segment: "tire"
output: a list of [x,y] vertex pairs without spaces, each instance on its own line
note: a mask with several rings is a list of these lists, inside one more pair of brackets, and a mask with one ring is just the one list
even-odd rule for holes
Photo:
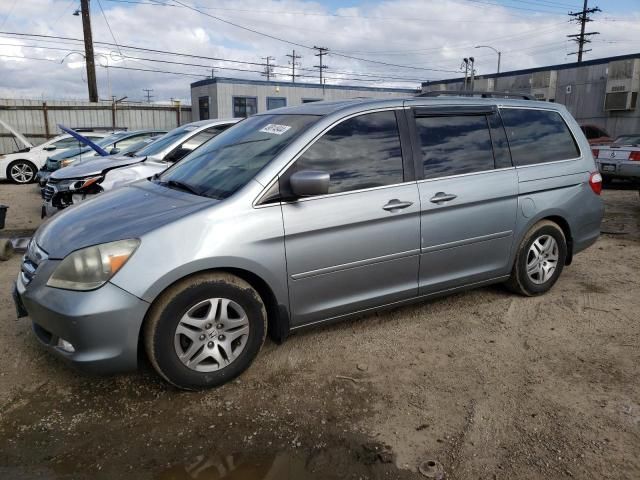
[[267,330],[267,316],[264,304],[258,293],[244,280],[227,273],[216,272],[196,275],[180,281],[165,291],[151,306],[143,328],[143,338],[147,355],[154,368],[166,381],[181,389],[196,390],[219,386],[235,378],[250,366],[263,345]]
[[14,183],[19,184],[27,184],[32,182],[36,179],[37,170],[36,166],[31,162],[24,160],[18,160],[11,163],[7,168],[7,178]]
[[[519,245],[510,278],[505,284],[510,291],[526,296],[534,296],[543,294],[550,290],[556,282],[562,272],[567,256],[567,245],[565,236],[562,230],[555,222],[544,220],[535,224],[527,233]],[[555,265],[551,271],[554,255],[557,259]],[[532,249],[533,244],[537,241],[536,247]],[[531,274],[527,271],[528,264],[530,268]],[[552,248],[555,241],[556,249]],[[545,252],[544,248],[551,249]],[[553,242],[548,240],[553,238]]]

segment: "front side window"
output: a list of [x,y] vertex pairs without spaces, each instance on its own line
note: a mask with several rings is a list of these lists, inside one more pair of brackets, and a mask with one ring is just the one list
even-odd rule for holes
[[448,116],[429,116],[416,118],[416,125],[421,147],[424,179],[427,179],[485,171],[494,169],[494,159],[490,133],[486,115],[452,115]]
[[568,127],[559,113],[554,111],[545,110],[510,108],[502,108],[501,113],[509,144],[513,161],[516,166],[523,166],[562,160],[572,159],[581,156],[577,145]]
[[221,133],[160,175],[157,181],[170,188],[183,189],[195,194],[220,199],[226,198],[245,185],[265,166],[270,162],[288,145],[311,125],[321,117],[313,115],[279,115],[273,114],[254,116]]
[[235,118],[242,118],[247,117],[253,115],[257,112],[257,97],[233,97],[233,110]]
[[296,162],[296,170],[320,170],[330,173],[329,194],[395,184],[403,182],[403,162],[398,128],[394,110],[357,116],[340,123],[327,132],[306,151]]

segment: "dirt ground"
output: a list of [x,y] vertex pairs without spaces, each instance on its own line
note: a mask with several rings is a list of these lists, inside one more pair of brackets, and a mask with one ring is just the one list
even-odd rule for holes
[[37,228],[41,222],[40,218],[42,202],[39,192],[39,188],[36,184],[20,185],[0,181],[0,205],[9,206],[5,223],[5,231],[0,230],[0,236],[6,236],[7,231],[16,231],[16,232],[33,230]]
[[80,374],[41,349],[24,318],[16,323],[9,288],[19,268],[19,257],[0,264],[0,478],[272,479],[379,478],[516,479],[640,479],[640,199],[636,191],[603,191],[607,209],[604,233],[595,246],[577,256],[550,293],[536,298],[517,297],[496,286],[292,335],[281,347],[268,341],[253,366],[239,380],[215,390],[197,393],[179,392],[162,383],[148,366],[133,374],[103,378]]

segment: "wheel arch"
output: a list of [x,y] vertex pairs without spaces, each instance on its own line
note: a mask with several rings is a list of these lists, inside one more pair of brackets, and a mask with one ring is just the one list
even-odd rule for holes
[[32,183],[35,180],[38,169],[37,165],[31,160],[24,158],[16,158],[18,159],[11,160],[7,165],[5,170],[6,178],[10,180],[11,178],[9,171],[10,173],[10,168],[15,164],[19,162],[24,162],[29,164],[33,167],[34,171],[34,176],[32,180],[31,179]]
[[258,292],[265,306],[267,313],[267,322],[268,334],[271,339],[277,343],[282,343],[288,336],[290,327],[288,310],[287,306],[279,304],[273,291],[266,281],[261,277],[253,272],[245,269],[234,267],[217,267],[204,269],[192,272],[175,280],[166,286],[158,293],[150,304],[144,319],[140,326],[138,334],[138,348],[139,356],[144,353],[144,347],[143,338],[144,326],[148,320],[148,316],[152,305],[160,299],[165,292],[179,282],[192,277],[206,273],[212,273],[216,272],[227,273],[238,277],[245,281]]
[[[538,215],[530,219],[521,231],[522,232],[516,246],[520,243],[528,231],[536,224],[541,221],[548,220],[558,225],[562,230],[566,240],[567,246],[567,256],[565,261],[565,265],[569,265],[572,263],[574,242],[571,226],[566,217],[562,212],[554,211],[549,211],[545,212],[542,212]],[[515,261],[515,255],[517,248],[513,252],[512,262]]]

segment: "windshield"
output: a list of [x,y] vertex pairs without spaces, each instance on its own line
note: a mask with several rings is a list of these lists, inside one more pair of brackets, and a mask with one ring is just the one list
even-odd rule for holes
[[312,115],[279,115],[274,114],[250,117],[222,133],[199,148],[162,174],[157,181],[164,185],[190,191],[195,194],[221,199],[226,198],[245,185],[267,164],[302,132],[320,117]]
[[137,152],[136,156],[148,156],[157,154],[161,152],[166,148],[182,137],[193,132],[199,128],[198,126],[190,125],[186,125],[172,130],[165,134],[159,137],[151,144]]
[[640,144],[640,135],[625,135],[617,137],[613,143],[613,145],[636,145]]

